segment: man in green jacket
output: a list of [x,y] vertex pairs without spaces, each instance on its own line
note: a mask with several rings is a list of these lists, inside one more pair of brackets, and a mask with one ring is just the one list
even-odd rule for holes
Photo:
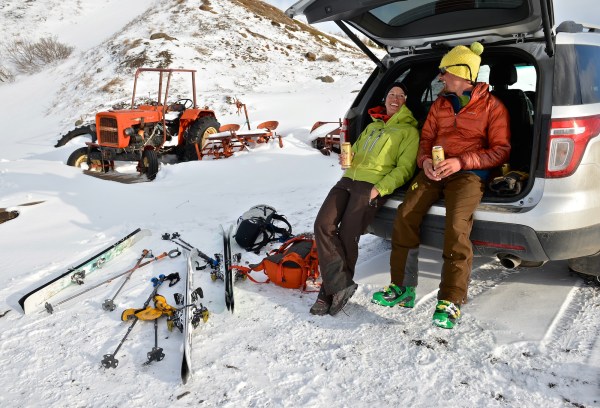
[[393,83],[385,94],[385,106],[378,106],[368,111],[374,121],[367,126],[353,145],[351,166],[329,193],[322,205],[316,218],[314,227],[321,274],[323,281],[317,300],[310,310],[313,315],[337,314],[345,305],[356,290],[357,286],[353,280],[358,253],[358,245],[359,239],[383,202],[383,198],[408,181],[414,174],[419,141],[416,119],[405,105],[407,94],[406,86],[401,83]]

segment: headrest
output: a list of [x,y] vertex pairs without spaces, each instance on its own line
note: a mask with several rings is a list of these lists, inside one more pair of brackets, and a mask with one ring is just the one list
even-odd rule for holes
[[505,63],[501,63],[492,66],[490,71],[489,80],[490,85],[495,86],[505,86],[512,85],[517,82],[517,73],[515,65]]

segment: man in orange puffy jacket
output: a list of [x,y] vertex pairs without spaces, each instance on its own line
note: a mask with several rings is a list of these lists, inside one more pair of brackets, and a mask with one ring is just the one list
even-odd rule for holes
[[[418,275],[419,228],[423,218],[433,204],[443,196],[446,208],[442,274],[438,294],[438,301],[433,317],[433,325],[450,329],[458,322],[461,315],[460,307],[466,300],[473,256],[472,246],[469,238],[472,227],[473,215],[482,198],[486,179],[490,170],[508,161],[510,150],[509,114],[503,104],[495,97],[489,93],[488,84],[475,82],[479,69],[483,47],[480,43],[474,42],[470,47],[456,46],[441,59],[439,78],[445,88],[432,106],[422,130],[417,160],[418,167],[422,169],[409,187],[403,203],[399,206],[393,229],[391,260],[391,285],[373,294],[372,302],[385,306],[414,307]],[[432,146],[443,146],[445,159],[434,167],[432,159]]]

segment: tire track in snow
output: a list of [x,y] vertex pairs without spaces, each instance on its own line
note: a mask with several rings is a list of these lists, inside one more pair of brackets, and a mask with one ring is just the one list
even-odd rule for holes
[[[540,345],[540,349],[545,352],[575,353],[583,360],[600,368],[600,290],[596,287],[586,285],[580,279],[572,289],[545,335]],[[593,320],[596,324],[590,324]]]

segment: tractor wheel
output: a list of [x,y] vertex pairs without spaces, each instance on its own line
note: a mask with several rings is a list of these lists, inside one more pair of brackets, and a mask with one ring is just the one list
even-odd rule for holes
[[154,180],[157,174],[159,167],[158,156],[155,150],[145,150],[142,155],[142,157],[139,168],[141,173],[146,175],[149,180]]
[[67,165],[75,167],[80,167],[84,164],[88,166],[88,170],[93,171],[104,172],[108,171],[109,165],[108,161],[103,161],[100,156],[100,152],[92,150],[88,153],[88,147],[81,147],[72,153],[67,160]]
[[81,136],[91,136],[91,141],[95,143],[97,141],[96,130],[95,124],[91,124],[89,125],[85,125],[74,129],[68,132],[59,139],[54,147],[60,147],[65,145],[71,140],[76,137]]
[[218,133],[218,130],[220,126],[219,122],[214,117],[210,116],[206,116],[198,119],[190,125],[190,127],[186,130],[185,139],[187,143],[195,144],[198,143],[202,148],[207,143],[207,139],[210,135]]

